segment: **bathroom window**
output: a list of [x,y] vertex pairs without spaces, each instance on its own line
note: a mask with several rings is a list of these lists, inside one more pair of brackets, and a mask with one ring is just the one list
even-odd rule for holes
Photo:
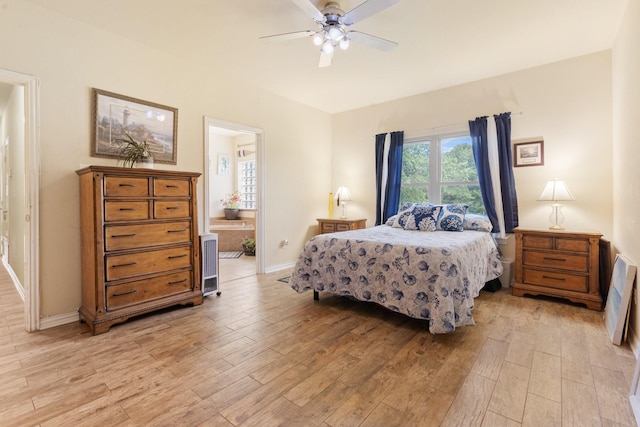
[[238,161],[238,189],[241,195],[242,202],[240,208],[243,209],[256,209],[256,160]]

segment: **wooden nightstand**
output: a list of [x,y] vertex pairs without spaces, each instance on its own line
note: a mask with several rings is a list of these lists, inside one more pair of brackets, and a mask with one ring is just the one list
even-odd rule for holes
[[317,220],[319,225],[318,230],[320,234],[335,232],[352,230],[365,228],[366,224],[366,219],[333,219],[318,218]]
[[595,310],[602,310],[602,298],[599,291],[599,241],[602,235],[598,233],[565,231],[515,229],[516,249],[515,282],[512,289],[512,294],[517,296],[530,295],[544,295],[568,299],[573,302],[585,304],[589,308]]

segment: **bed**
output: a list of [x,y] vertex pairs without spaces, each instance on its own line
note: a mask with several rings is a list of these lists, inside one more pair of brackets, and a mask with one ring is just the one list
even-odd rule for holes
[[472,313],[474,301],[485,283],[500,276],[502,268],[497,247],[489,232],[465,230],[460,232],[442,231],[424,232],[382,225],[365,229],[318,235],[310,239],[305,245],[296,263],[290,281],[292,289],[300,293],[312,289],[316,298],[319,292],[327,292],[379,304],[389,309],[417,319],[428,320],[428,330],[433,334],[452,333],[456,327],[474,325]]

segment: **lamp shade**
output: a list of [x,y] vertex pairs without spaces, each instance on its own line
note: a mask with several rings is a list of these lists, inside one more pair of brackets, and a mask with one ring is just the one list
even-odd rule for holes
[[547,182],[547,183],[543,190],[538,199],[540,201],[570,201],[574,199],[569,190],[564,180],[553,179]]
[[337,189],[336,194],[337,204],[339,205],[342,200],[342,202],[347,201],[351,201],[352,197],[350,192],[348,188],[344,186],[341,186]]

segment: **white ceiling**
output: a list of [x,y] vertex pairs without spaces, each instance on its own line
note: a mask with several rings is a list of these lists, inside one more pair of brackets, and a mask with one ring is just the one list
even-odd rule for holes
[[[398,42],[399,46],[394,52],[383,52],[353,42],[348,51],[336,51],[331,67],[318,69],[319,50],[306,38],[271,44],[258,39],[262,36],[317,28],[314,23],[290,0],[28,0],[38,5],[138,42],[223,71],[230,81],[242,81],[330,113],[335,113],[519,70],[611,48],[614,42],[628,0],[404,0],[350,28]],[[347,11],[360,4],[363,0],[341,0],[341,8]],[[322,10],[326,0],[312,0]]]

